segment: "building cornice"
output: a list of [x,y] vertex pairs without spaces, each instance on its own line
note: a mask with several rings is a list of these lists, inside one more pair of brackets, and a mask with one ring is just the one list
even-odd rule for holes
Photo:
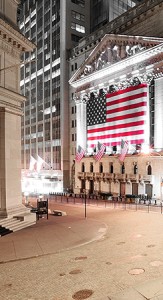
[[155,70],[155,65],[159,65],[160,63],[163,59],[163,43],[161,43],[161,44],[134,55],[117,62],[102,69],[85,76],[81,76],[80,73],[80,68],[75,75],[72,77],[69,82],[75,89],[78,89],[87,85],[91,86],[93,82],[95,82],[98,80],[99,83],[107,81],[107,83],[110,79],[118,77],[121,75],[126,74],[126,75],[132,72],[135,65],[136,65],[137,69],[135,70],[139,70],[140,67],[145,69],[145,73],[150,73]]
[[11,45],[19,50],[19,52],[28,52],[33,51],[36,47],[35,45],[22,34],[8,23],[0,18],[0,35],[1,39],[2,39]]

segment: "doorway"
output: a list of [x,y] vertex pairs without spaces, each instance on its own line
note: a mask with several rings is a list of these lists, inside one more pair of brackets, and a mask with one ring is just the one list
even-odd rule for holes
[[146,184],[145,187],[145,194],[147,194],[148,199],[151,199],[152,198],[152,194],[153,188],[152,184]]
[[121,182],[120,185],[120,195],[121,197],[125,195],[126,188],[126,184],[123,182]]
[[132,194],[134,195],[138,195],[138,183],[132,183]]
[[90,188],[89,193],[92,194],[93,194],[94,190],[94,181],[92,180],[90,180]]
[[85,180],[82,179],[81,182],[81,193],[82,191],[82,194],[85,189]]

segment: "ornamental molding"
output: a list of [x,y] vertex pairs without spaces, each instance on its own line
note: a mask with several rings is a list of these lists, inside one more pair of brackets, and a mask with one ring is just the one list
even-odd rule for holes
[[20,50],[19,50],[12,45],[6,41],[4,41],[1,37],[0,35],[0,39],[1,43],[0,46],[0,50],[3,50],[4,52],[9,54],[18,60],[20,60]]
[[[26,98],[20,94],[14,92],[5,88],[1,87],[0,88],[0,103],[6,104],[10,106],[17,107],[21,106],[26,100]],[[11,100],[10,102],[5,100],[5,99],[10,100]]]
[[17,28],[17,30],[8,23],[0,18],[0,34],[1,38],[7,41],[12,45],[12,47],[16,48],[20,51],[19,52],[29,51],[33,51],[36,47],[33,43],[24,36],[19,30],[19,28]]
[[88,102],[90,98],[89,94],[85,93],[80,95],[76,94],[75,95],[73,99],[74,100],[76,104],[87,104],[87,102]]

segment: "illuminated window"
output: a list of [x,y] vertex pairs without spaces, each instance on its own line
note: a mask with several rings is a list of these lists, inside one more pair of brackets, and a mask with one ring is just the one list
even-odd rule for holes
[[85,27],[81,25],[77,24],[73,22],[71,24],[71,28],[79,32],[84,33],[85,33]]

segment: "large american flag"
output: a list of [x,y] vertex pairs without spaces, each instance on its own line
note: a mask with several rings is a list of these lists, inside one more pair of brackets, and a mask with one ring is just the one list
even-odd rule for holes
[[128,88],[104,95],[104,94],[99,95],[99,97],[94,99],[90,99],[87,104],[87,136],[88,148],[94,148],[98,142],[105,144],[105,146],[113,146],[120,145],[122,138],[126,140],[131,144],[142,144],[145,139],[145,132],[147,109],[147,84],[140,84],[136,86],[132,86]]

